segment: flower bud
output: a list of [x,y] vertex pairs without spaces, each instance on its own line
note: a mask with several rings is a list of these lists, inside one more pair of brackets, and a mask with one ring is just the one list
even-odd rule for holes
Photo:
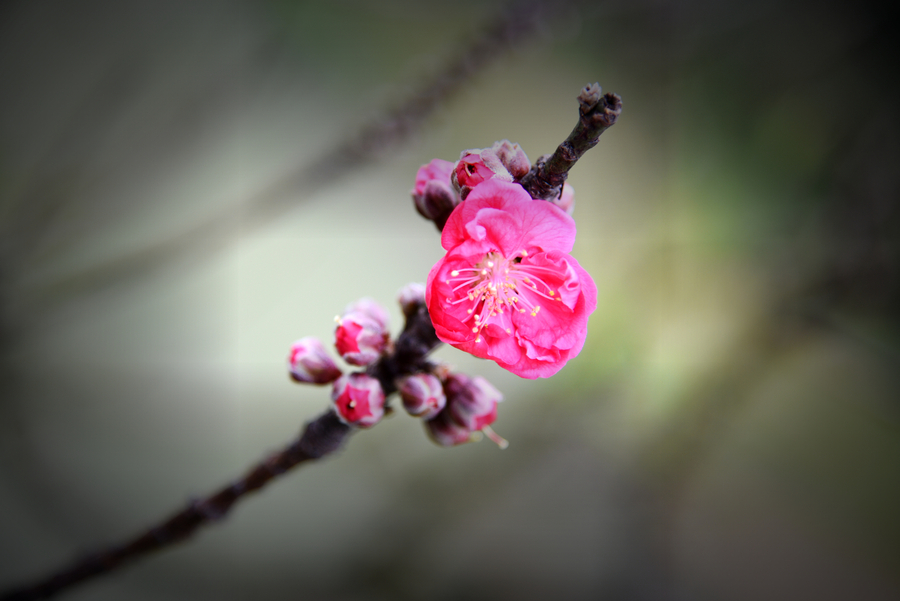
[[334,382],[331,396],[336,413],[343,422],[351,426],[366,428],[373,426],[383,417],[385,397],[381,386],[378,380],[363,373],[353,373],[341,377]]
[[441,228],[460,200],[459,196],[449,183],[432,181],[426,184],[422,196],[414,196],[415,209],[425,218],[434,221]]
[[439,159],[435,159],[421,167],[417,173],[414,187],[411,193],[416,209],[422,216],[435,222],[439,229],[442,229],[448,217],[460,200],[459,196],[452,186],[450,176],[453,169],[453,163]]
[[483,182],[494,178],[509,182],[513,182],[513,177],[502,163],[493,149],[476,149],[463,151],[459,160],[454,167],[451,177],[452,182],[460,191],[461,198],[465,199],[472,189]]
[[420,283],[409,283],[401,289],[398,295],[398,301],[401,307],[404,316],[408,317],[416,312],[419,306],[425,304],[425,286]]
[[442,446],[453,446],[461,444],[477,439],[478,435],[476,435],[471,431],[455,422],[451,416],[449,411],[445,409],[439,413],[432,419],[424,421],[424,425],[427,433],[434,442]]
[[414,198],[423,195],[427,183],[431,181],[443,182],[449,184],[451,173],[454,167],[452,162],[440,159],[434,159],[427,164],[420,167],[416,175],[414,187],[411,193]]
[[492,149],[502,164],[516,181],[520,180],[530,171],[531,165],[527,156],[520,146],[507,140],[497,141],[493,146]]
[[557,206],[566,212],[567,214],[572,215],[574,210],[574,189],[570,184],[566,182],[563,187],[559,198],[551,201]]
[[337,318],[337,327],[335,333],[335,345],[338,352],[344,360],[353,365],[364,366],[369,364],[378,359],[388,342],[388,334],[384,327],[378,322],[362,312],[352,312]]
[[404,407],[411,415],[425,419],[430,419],[439,413],[444,408],[446,399],[441,382],[436,376],[428,373],[419,373],[401,379],[397,382],[398,388]]
[[347,305],[343,311],[343,315],[347,315],[353,313],[360,313],[373,320],[386,332],[388,328],[389,318],[387,311],[381,305],[371,298],[365,297]]
[[342,372],[328,355],[321,341],[313,337],[306,337],[292,343],[288,358],[288,364],[290,375],[295,381],[303,383],[325,384],[333,381],[341,376]]
[[481,377],[470,378],[462,374],[452,374],[445,380],[444,387],[448,399],[447,407],[454,421],[461,426],[471,431],[481,430],[495,421],[497,414],[497,403],[502,401],[502,394],[487,381]]

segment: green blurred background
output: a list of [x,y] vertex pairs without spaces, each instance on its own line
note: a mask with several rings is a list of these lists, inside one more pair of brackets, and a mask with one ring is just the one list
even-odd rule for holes
[[0,11],[0,588],[37,577],[81,553],[121,540],[239,474],[326,408],[328,390],[294,385],[285,374],[289,343],[307,334],[330,340],[335,313],[362,295],[380,300],[400,327],[396,290],[409,281],[422,281],[442,252],[436,230],[413,211],[409,193],[418,165],[508,137],[534,158],[555,148],[576,122],[576,93],[590,81],[624,97],[623,117],[571,172],[579,232],[574,255],[596,280],[600,296],[583,353],[551,380],[530,382],[446,347],[437,356],[468,373],[484,375],[506,394],[495,429],[512,443],[504,452],[485,441],[447,450],[431,444],[418,422],[400,413],[352,439],[340,455],[285,476],[190,542],[71,592],[71,600],[388,599],[627,599],[631,600],[896,599],[900,596],[900,355],[898,250],[900,138],[896,10],[858,2],[651,0],[546,5],[515,45],[492,54],[408,135],[349,159],[343,172],[308,167],[413,93],[497,19],[499,3],[337,0],[326,4],[272,2],[4,2]]

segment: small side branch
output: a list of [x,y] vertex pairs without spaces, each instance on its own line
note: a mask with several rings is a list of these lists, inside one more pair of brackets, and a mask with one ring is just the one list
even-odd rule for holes
[[578,96],[580,120],[565,141],[561,143],[553,154],[540,157],[521,183],[533,198],[551,200],[560,196],[569,171],[585,152],[596,145],[601,134],[615,123],[622,109],[622,101],[618,95],[611,93],[603,94],[599,85],[595,83],[586,86]]
[[82,558],[48,578],[33,585],[6,592],[0,597],[0,601],[29,601],[49,598],[74,585],[116,569],[143,556],[188,539],[203,525],[220,520],[226,516],[233,505],[245,495],[261,488],[271,480],[305,461],[317,459],[338,450],[348,437],[351,429],[339,420],[333,411],[329,411],[307,424],[301,436],[285,448],[273,454],[249,471],[246,475],[208,497],[190,502],[186,507],[157,526],[151,528],[128,542]]

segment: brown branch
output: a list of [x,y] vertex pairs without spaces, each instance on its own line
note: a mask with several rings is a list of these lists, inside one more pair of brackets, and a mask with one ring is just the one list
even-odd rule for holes
[[[330,409],[318,418],[308,423],[302,433],[295,441],[258,464],[243,477],[205,498],[191,501],[187,506],[158,525],[147,530],[128,542],[79,559],[53,575],[32,585],[7,591],[0,596],[0,601],[30,601],[49,598],[74,585],[112,571],[149,554],[188,539],[203,525],[222,520],[240,498],[263,487],[270,481],[303,462],[321,458],[340,449],[353,430]],[[404,328],[390,352],[384,355],[366,370],[380,381],[386,396],[396,391],[395,379],[400,376],[431,370],[435,367],[425,357],[441,343],[436,335],[424,302],[418,302],[408,309]]]
[[184,508],[157,526],[153,527],[126,543],[79,559],[54,575],[33,585],[6,592],[0,599],[4,601],[25,601],[46,599],[71,586],[114,570],[141,557],[185,540],[190,537],[203,525],[223,519],[235,503],[243,496],[261,488],[271,480],[303,462],[319,458],[337,450],[342,446],[351,430],[330,410],[307,424],[301,436],[285,448],[273,454],[249,471],[245,476],[226,486],[205,499],[193,500]]
[[585,152],[597,144],[601,134],[615,123],[622,109],[621,97],[612,93],[603,94],[599,85],[595,83],[586,86],[578,96],[580,120],[565,141],[561,143],[553,154],[540,157],[521,183],[533,198],[551,200],[560,196],[569,171]]

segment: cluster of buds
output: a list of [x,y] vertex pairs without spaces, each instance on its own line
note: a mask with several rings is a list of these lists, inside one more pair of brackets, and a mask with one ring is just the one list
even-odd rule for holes
[[[508,444],[489,427],[496,420],[498,403],[503,396],[483,378],[453,373],[445,366],[426,361],[423,353],[410,353],[408,348],[417,348],[416,341],[404,344],[390,339],[387,312],[372,299],[362,299],[347,306],[342,314],[336,317],[335,348],[345,362],[365,370],[345,374],[329,356],[320,340],[310,336],[293,342],[288,357],[288,367],[291,378],[297,382],[332,386],[332,408],[342,423],[359,428],[368,428],[379,422],[391,410],[385,401],[393,391],[399,392],[404,407],[409,414],[423,419],[427,433],[437,444],[451,446],[478,439],[482,432],[504,449]],[[425,285],[409,284],[400,291],[398,300],[409,327],[410,323],[425,311]]]
[[[317,384],[332,384],[332,401],[337,415],[348,425],[365,428],[374,425],[383,417],[385,410],[385,395],[379,380],[363,372],[345,375],[327,353],[321,341],[313,337],[307,337],[293,342],[288,357],[288,369],[291,377],[295,382]],[[335,347],[342,358],[351,365],[364,367],[375,363],[390,347],[387,312],[373,300],[364,298],[347,306],[342,314],[336,317]]]
[[399,381],[398,388],[405,408],[411,415],[422,418],[427,432],[433,441],[442,446],[452,446],[479,439],[482,432],[502,448],[507,448],[508,442],[493,431],[490,426],[497,418],[497,405],[502,399],[502,394],[481,376],[472,378],[463,374],[439,370],[439,374],[426,373],[414,374]]
[[[425,218],[433,221],[441,231],[453,209],[461,202],[480,184],[492,179],[520,184],[532,169],[529,159],[520,146],[507,140],[501,140],[489,148],[464,150],[456,163],[436,158],[420,168],[416,175],[415,184],[411,194],[417,211]],[[566,182],[558,197],[549,200],[571,215],[574,208],[574,189]]]

